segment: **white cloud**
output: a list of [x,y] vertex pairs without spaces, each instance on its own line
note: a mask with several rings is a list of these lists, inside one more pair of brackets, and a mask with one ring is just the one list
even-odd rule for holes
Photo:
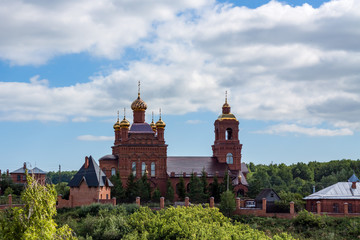
[[116,58],[121,55],[124,48],[137,44],[140,39],[147,37],[156,22],[168,21],[176,17],[177,12],[192,8],[200,8],[206,1],[137,1],[115,1],[111,0],[93,1],[82,0],[78,1],[65,0],[57,2],[10,0],[3,0],[0,6],[0,31],[3,36],[0,40],[0,58],[7,60],[16,65],[36,64],[43,64],[49,59],[57,55],[85,52],[108,58]]
[[101,136],[85,135],[80,135],[82,136],[78,136],[77,139],[83,141],[113,141],[114,139],[114,137],[112,136]]
[[116,69],[109,73],[91,77],[88,83],[80,83],[58,88],[50,87],[47,80],[41,80],[41,73],[28,82],[0,82],[0,120],[38,120],[51,119],[63,121],[70,119],[75,121],[95,116],[115,116],[118,109],[129,106],[136,96],[137,81],[142,80],[142,97],[148,104],[148,114],[161,108],[164,114],[179,114],[198,111],[221,111],[224,91],[229,90],[229,102],[238,118],[279,121],[284,126],[293,126],[289,122],[300,122],[314,126],[324,123],[336,129],[296,128],[299,133],[310,130],[318,135],[347,135],[360,129],[360,114],[359,110],[360,96],[360,46],[358,42],[360,35],[358,24],[360,20],[360,2],[353,0],[335,0],[324,4],[316,10],[309,5],[294,7],[273,1],[256,9],[234,7],[204,1],[197,5],[198,1],[176,2],[159,1],[152,6],[134,1],[123,3],[108,1],[77,2],[67,1],[37,4],[17,0],[0,5],[0,31],[6,33],[8,37],[0,39],[0,58],[15,64],[41,64],[56,55],[84,52],[112,59],[120,57],[125,48],[142,49],[145,58],[130,62],[126,69]]
[[295,124],[280,124],[278,125],[271,126],[267,129],[262,131],[258,131],[255,133],[268,134],[273,134],[280,135],[289,133],[294,134],[299,134],[311,136],[341,136],[354,135],[353,131],[347,128],[335,129],[324,129],[313,127],[305,127],[299,126]]

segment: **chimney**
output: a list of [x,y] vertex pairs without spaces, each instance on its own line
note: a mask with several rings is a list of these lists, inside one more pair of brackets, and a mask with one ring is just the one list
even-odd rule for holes
[[23,167],[25,170],[26,168],[26,162],[24,162]]
[[7,169],[7,173],[6,171],[7,176],[9,176],[9,169]]
[[89,166],[89,159],[86,155],[85,160],[85,168],[87,169]]
[[313,193],[315,193],[315,185],[313,185]]
[[356,182],[352,182],[352,187],[350,188],[355,189],[356,189]]

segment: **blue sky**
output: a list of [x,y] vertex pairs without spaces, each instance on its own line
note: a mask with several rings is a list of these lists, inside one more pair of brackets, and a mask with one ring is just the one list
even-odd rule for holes
[[13,171],[26,162],[47,171],[57,170],[60,163],[63,170],[78,170],[87,154],[97,158],[110,153],[113,142],[113,127],[117,111],[127,107],[127,119],[132,120],[130,104],[137,96],[137,82],[141,80],[141,96],[148,103],[147,121],[151,121],[151,111],[158,119],[158,109],[162,107],[163,119],[167,124],[165,133],[169,156],[210,156],[213,139],[213,123],[221,111],[225,91],[229,91],[229,102],[240,123],[240,140],[243,145],[243,161],[268,164],[334,160],[346,158],[360,159],[360,99],[360,52],[359,37],[360,3],[354,0],[320,1],[180,1],[158,1],[154,3],[135,1],[124,3],[113,1],[63,1],[59,2],[7,0],[0,7],[0,169]]

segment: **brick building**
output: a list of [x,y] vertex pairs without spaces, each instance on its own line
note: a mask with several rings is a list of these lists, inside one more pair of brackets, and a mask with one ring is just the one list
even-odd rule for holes
[[74,207],[78,206],[87,205],[97,202],[106,203],[113,203],[110,193],[113,185],[96,163],[94,159],[90,156],[91,157],[85,157],[85,161],[81,168],[74,176],[71,180],[68,185],[70,188],[70,193],[69,200],[62,199],[59,195],[57,206],[58,208],[67,207]]
[[321,213],[334,214],[343,214],[360,213],[360,185],[359,180],[355,175],[348,179],[348,182],[339,182],[321,190],[310,195],[304,198],[306,201],[306,210],[308,211]]
[[16,183],[20,184],[24,184],[27,182],[26,177],[26,172],[27,170],[28,174],[32,175],[34,179],[40,183],[40,184],[45,185],[46,177],[47,172],[44,171],[36,167],[32,169],[28,169],[25,161],[22,167],[12,172],[10,172],[10,176],[13,182]]
[[[160,112],[159,120],[155,123],[153,119],[150,124],[145,121],[145,113],[148,105],[141,99],[139,90],[137,99],[130,105],[133,112],[133,122],[131,125],[124,115],[122,122],[119,118],[114,125],[115,140],[112,149],[112,154],[104,156],[99,159],[100,167],[107,177],[115,175],[118,171],[124,186],[129,175],[132,173],[138,178],[146,172],[152,188],[158,187],[163,195],[166,193],[166,183],[169,178],[174,189],[177,189],[180,177],[183,177],[186,185],[188,184],[192,173],[201,176],[202,170],[205,170],[209,184],[213,181],[215,175],[222,181],[226,171],[228,171],[231,182],[234,186],[235,191],[240,195],[244,195],[247,190],[246,174],[249,172],[245,164],[241,162],[241,153],[242,145],[239,140],[239,122],[231,112],[231,108],[227,101],[227,96],[222,108],[222,114],[215,120],[214,125],[215,140],[212,146],[213,155],[208,157],[175,157],[167,156],[167,145],[165,141],[165,129],[166,125],[163,120]],[[174,198],[177,199],[176,193]]]

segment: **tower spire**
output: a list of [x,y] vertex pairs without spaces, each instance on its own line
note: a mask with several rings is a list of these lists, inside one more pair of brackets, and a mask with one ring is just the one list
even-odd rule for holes
[[161,108],[159,108],[159,120],[161,120]]
[[124,106],[124,121],[126,117],[126,108]]
[[225,102],[227,105],[227,91],[225,91]]
[[140,81],[138,81],[138,98],[140,98]]
[[117,121],[119,121],[119,109],[117,112]]

